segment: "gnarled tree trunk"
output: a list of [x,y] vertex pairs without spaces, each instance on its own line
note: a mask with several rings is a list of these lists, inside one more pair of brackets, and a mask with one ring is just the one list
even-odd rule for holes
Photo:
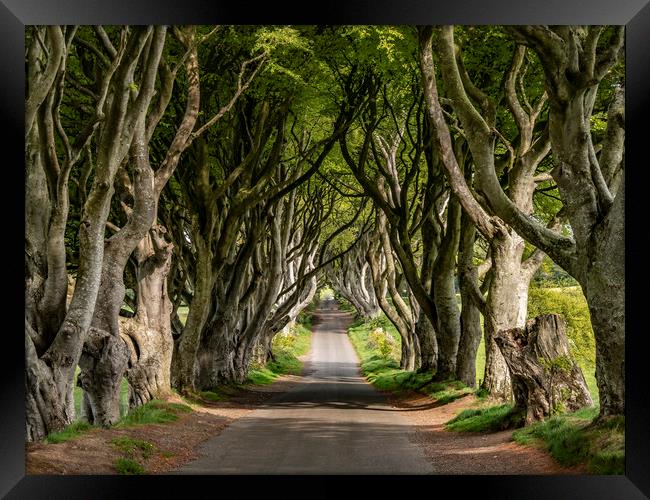
[[525,423],[529,424],[549,416],[560,410],[573,411],[593,403],[582,372],[570,353],[564,320],[558,314],[546,314],[528,321],[524,327],[500,331],[493,336],[494,340],[502,354],[510,372],[515,394],[515,412],[520,411],[525,414]]
[[173,349],[173,340],[171,330],[171,303],[167,291],[167,277],[171,264],[173,245],[164,241],[165,229],[161,226],[154,226],[150,231],[148,236],[139,242],[134,254],[138,264],[137,273],[137,309],[134,318],[125,321],[122,336],[127,338],[131,349],[131,358],[126,375],[129,385],[129,406],[133,408],[144,404],[153,399],[163,399],[171,393],[170,372]]

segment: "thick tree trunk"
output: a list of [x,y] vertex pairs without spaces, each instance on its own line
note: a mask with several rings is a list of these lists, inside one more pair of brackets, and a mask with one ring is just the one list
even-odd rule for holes
[[118,319],[125,292],[125,286],[123,280],[123,271],[130,252],[129,242],[121,238],[116,240],[108,240],[105,245],[104,258],[102,265],[102,276],[91,327],[79,362],[80,372],[77,383],[84,391],[85,417],[90,423],[106,426],[114,425],[120,419],[119,389],[129,358],[128,348],[120,336]]
[[508,401],[512,399],[512,387],[509,373],[504,359],[494,340],[494,335],[499,331],[524,326],[516,323],[522,316],[518,310],[521,303],[519,295],[521,289],[520,282],[522,278],[521,267],[521,257],[523,253],[524,245],[523,240],[515,234],[504,230],[496,235],[491,242],[492,274],[486,306],[486,316],[484,320],[486,358],[485,372],[482,386],[494,399]]
[[433,290],[439,321],[437,330],[438,352],[436,379],[443,380],[455,378],[457,362],[457,356],[460,337],[460,312],[455,292],[454,273],[452,268],[435,276],[433,280]]
[[456,372],[458,347],[460,338],[460,312],[456,296],[454,271],[460,236],[460,221],[461,209],[458,201],[454,196],[449,203],[446,230],[437,255],[432,277],[433,299],[438,313],[437,338],[439,349],[437,366],[436,379],[443,380],[455,378]]
[[[28,440],[42,439],[49,432],[60,430],[75,419],[72,397],[74,375],[91,323],[101,279],[105,228],[113,192],[113,183],[116,172],[127,152],[135,124],[145,113],[150,100],[167,27],[136,29],[126,45],[120,49],[119,63],[107,82],[111,105],[104,107],[105,121],[97,139],[97,163],[91,191],[86,199],[80,218],[79,235],[79,269],[73,298],[58,331],[49,344],[44,343],[37,326],[26,321],[26,420]],[[132,82],[134,69],[149,38],[151,42],[142,73],[138,98],[132,101],[126,82]],[[64,190],[58,193],[61,200],[67,205],[67,179],[61,179]],[[36,159],[49,153],[51,162],[56,153],[49,148],[36,155]],[[29,144],[26,149],[26,160],[33,158]],[[32,161],[26,161],[28,173],[33,166],[40,167]],[[53,132],[50,132],[50,144],[54,147]],[[37,345],[46,352],[39,356]],[[62,221],[67,220],[67,213],[62,212]],[[58,235],[53,241],[63,241]],[[38,128],[44,134],[47,130]]]
[[173,340],[171,330],[171,303],[167,291],[167,278],[171,265],[173,245],[164,241],[165,230],[160,226],[154,226],[147,237],[140,242],[135,251],[135,256],[138,263],[137,276],[137,310],[134,318],[126,321],[122,334],[129,339],[132,355],[126,375],[129,385],[129,407],[134,408],[154,399],[163,399],[171,394],[170,372],[173,349]]
[[564,320],[556,314],[550,314],[537,317],[527,322],[525,328],[518,328],[500,331],[493,337],[504,357],[509,369],[515,389],[515,412],[524,412],[526,425],[543,419],[559,411],[574,411],[593,404],[582,372],[570,353]]
[[202,390],[212,390],[220,384],[234,381],[234,352],[236,345],[235,340],[239,332],[239,326],[241,322],[241,317],[236,310],[225,313],[207,328],[205,333],[209,333],[209,337],[202,344],[199,350],[197,362],[199,369],[199,375],[196,388]]
[[596,375],[600,398],[600,412],[601,416],[623,415],[625,408],[625,260],[624,179],[622,179],[620,187],[609,216],[603,221],[597,230],[598,235],[597,244],[593,246],[589,264],[585,265],[589,269],[586,282],[582,286],[590,311],[590,317],[596,341]]
[[105,426],[109,426],[118,422],[120,418],[120,385],[128,363],[129,353],[126,345],[120,336],[113,335],[103,330],[91,327],[88,334],[79,363],[80,371],[78,378],[79,385],[84,391],[85,409],[85,417],[90,423]]

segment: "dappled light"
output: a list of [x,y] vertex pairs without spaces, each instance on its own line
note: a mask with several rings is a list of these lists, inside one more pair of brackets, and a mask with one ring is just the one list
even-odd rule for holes
[[29,473],[206,474],[620,474],[624,472],[625,374],[625,31],[623,26],[106,25],[25,26],[25,433]]

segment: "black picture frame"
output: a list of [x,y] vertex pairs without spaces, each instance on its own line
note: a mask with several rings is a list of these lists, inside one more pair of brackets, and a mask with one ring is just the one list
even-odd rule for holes
[[[645,347],[643,280],[644,222],[647,217],[642,202],[649,161],[643,150],[647,139],[643,132],[650,92],[650,5],[647,0],[589,1],[575,0],[457,0],[440,4],[427,0],[331,1],[310,7],[282,6],[276,2],[204,0],[114,0],[108,3],[97,0],[0,0],[0,72],[2,84],[0,107],[3,176],[0,195],[5,205],[3,227],[10,228],[14,237],[5,236],[6,262],[20,262],[20,241],[24,236],[24,103],[24,25],[37,24],[626,24],[626,33],[626,277],[626,472],[624,476],[495,476],[357,477],[356,486],[368,496],[373,489],[386,495],[388,482],[401,481],[401,495],[414,495],[419,490],[428,496],[452,490],[454,497],[472,487],[481,498],[570,499],[650,499],[650,399],[643,370],[648,351]],[[151,497],[162,491],[162,498],[189,495],[197,487],[214,495],[227,495],[231,487],[261,488],[271,495],[278,491],[284,496],[341,496],[342,485],[337,479],[325,476],[275,477],[227,477],[147,476],[136,479],[118,476],[25,476],[25,448],[23,327],[13,312],[24,309],[23,279],[17,265],[6,265],[2,268],[10,272],[4,288],[5,329],[3,339],[0,427],[0,496],[17,499],[32,498],[93,499],[137,496],[134,486]]]

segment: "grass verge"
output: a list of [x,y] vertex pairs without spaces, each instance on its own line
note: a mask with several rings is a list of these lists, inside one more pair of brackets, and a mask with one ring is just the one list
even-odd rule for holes
[[[358,320],[349,327],[348,334],[360,360],[361,371],[368,381],[378,389],[395,393],[416,392],[427,395],[441,404],[448,403],[473,392],[474,390],[457,381],[442,382],[433,380],[435,374],[406,371],[399,368],[399,357],[401,341],[398,332],[384,315],[368,323]],[[390,349],[386,348],[386,344],[391,345]]]
[[145,459],[150,458],[155,450],[155,446],[149,442],[133,438],[126,436],[113,439],[112,444],[123,453],[132,459],[140,455]]
[[616,417],[594,420],[598,414],[598,407],[583,408],[576,412],[552,417],[546,420],[518,430],[514,432],[513,438],[517,443],[541,447],[548,451],[559,464],[566,466],[584,465],[589,473],[602,475],[611,474],[625,474],[624,431],[624,417]]
[[93,426],[87,422],[83,421],[77,421],[67,427],[61,431],[49,434],[45,440],[45,442],[50,444],[59,443],[65,442],[75,438],[81,435],[86,431],[92,428]]
[[475,432],[479,433],[488,432],[497,432],[522,425],[523,416],[520,412],[512,413],[512,405],[504,404],[505,405],[492,406],[481,408],[464,410],[445,424],[447,430],[459,432]]
[[311,323],[311,316],[307,316],[302,323],[297,323],[287,334],[280,333],[274,337],[272,345],[274,359],[270,361],[264,366],[258,365],[254,365],[248,374],[247,384],[256,385],[264,385],[269,384],[276,380],[279,376],[286,374],[292,374],[297,375],[301,374],[303,363],[297,358],[309,352],[311,341],[311,332],[308,327]]
[[115,426],[127,426],[147,424],[166,423],[176,421],[182,414],[194,411],[190,406],[180,403],[172,403],[159,400],[153,400],[143,405],[134,409],[119,421]]

